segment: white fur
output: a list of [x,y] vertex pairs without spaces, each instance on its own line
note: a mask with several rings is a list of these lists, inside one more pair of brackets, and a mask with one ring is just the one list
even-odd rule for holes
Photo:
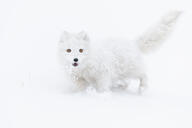
[[158,48],[160,48],[159,47],[171,33],[173,31],[175,23],[176,23],[177,19],[181,14],[183,12],[177,11],[174,11],[170,12],[164,16],[162,18],[158,24],[154,26],[143,34],[143,35],[138,38],[137,41],[142,52],[147,53],[152,51]]
[[[91,46],[90,40],[85,32],[81,32],[77,34],[73,34],[66,32],[62,33],[61,39],[59,43],[59,55],[61,64],[65,66],[66,71],[69,75],[73,83],[70,87],[76,90],[84,90],[86,87],[91,86],[95,87],[99,91],[107,91],[116,86],[119,82],[125,89],[127,86],[126,80],[132,78],[136,78],[140,80],[140,90],[147,86],[147,77],[145,73],[144,66],[142,58],[143,53],[147,52],[152,50],[161,44],[161,43],[167,36],[171,31],[180,13],[176,11],[170,13],[163,18],[158,25],[145,33],[140,38],[135,41],[117,40],[109,40],[98,43],[99,42],[93,43],[102,45],[97,45]],[[78,66],[76,67],[72,66],[74,58],[78,58]],[[72,49],[71,53],[67,53],[65,49]],[[82,53],[79,52],[79,49],[84,49],[84,52]]]

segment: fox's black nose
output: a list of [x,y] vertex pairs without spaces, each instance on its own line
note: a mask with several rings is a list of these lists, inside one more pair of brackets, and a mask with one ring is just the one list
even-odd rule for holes
[[78,59],[76,58],[73,60],[76,62],[78,62]]

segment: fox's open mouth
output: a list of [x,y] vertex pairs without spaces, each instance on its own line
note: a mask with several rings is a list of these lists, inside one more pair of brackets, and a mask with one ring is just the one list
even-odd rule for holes
[[78,66],[78,63],[74,63],[72,64],[74,67]]

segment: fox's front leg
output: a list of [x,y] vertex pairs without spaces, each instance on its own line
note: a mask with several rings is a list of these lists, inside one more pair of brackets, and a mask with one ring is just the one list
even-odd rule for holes
[[76,78],[78,79],[73,80],[73,86],[71,90],[73,91],[71,92],[76,92],[85,90],[87,86],[87,82],[82,78]]
[[108,77],[103,77],[99,79],[98,78],[96,88],[98,92],[103,92],[110,91],[110,88],[112,83],[110,78]]

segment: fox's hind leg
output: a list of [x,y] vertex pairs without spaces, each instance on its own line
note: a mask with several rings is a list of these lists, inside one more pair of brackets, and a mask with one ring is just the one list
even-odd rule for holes
[[147,87],[147,78],[146,74],[142,74],[140,75],[139,76],[139,82],[140,80],[139,87],[139,91],[138,89],[139,93],[142,93]]

